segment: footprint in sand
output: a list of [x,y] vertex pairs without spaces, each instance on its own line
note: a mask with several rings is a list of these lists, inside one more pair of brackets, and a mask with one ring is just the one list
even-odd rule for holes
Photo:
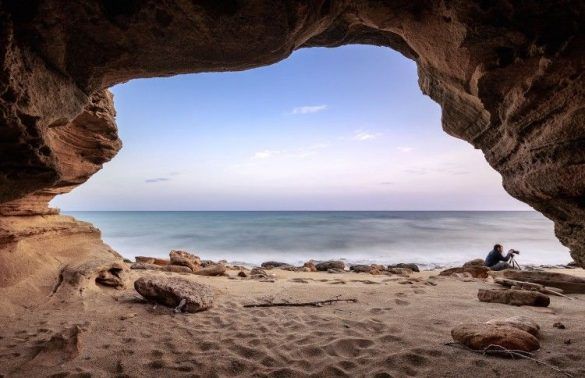
[[410,303],[410,302],[403,300],[399,299],[395,299],[395,303],[399,305],[409,305]]

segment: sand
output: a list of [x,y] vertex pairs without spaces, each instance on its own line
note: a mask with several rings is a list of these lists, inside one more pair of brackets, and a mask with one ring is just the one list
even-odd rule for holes
[[[585,376],[585,295],[572,295],[576,300],[553,297],[549,308],[518,307],[478,302],[477,289],[497,286],[480,280],[437,277],[437,272],[414,273],[410,283],[402,277],[351,273],[297,273],[273,269],[275,283],[236,278],[237,271],[228,271],[232,277],[205,277],[162,272],[131,271],[131,281],[143,275],[177,275],[211,285],[216,293],[215,306],[210,310],[194,314],[176,314],[167,308],[140,302],[131,284],[124,290],[102,288],[67,297],[55,295],[36,307],[23,310],[10,317],[4,316],[0,333],[0,376],[13,377],[58,376],[63,377],[222,376],[396,376],[546,377],[562,375],[531,361],[482,356],[444,345],[451,341],[450,330],[458,323],[518,315],[530,316],[541,325],[541,349],[535,356],[550,364],[561,367],[576,376]],[[78,354],[68,361],[58,352],[34,356],[52,335],[77,325],[79,329]],[[338,297],[357,298],[359,303],[342,303],[320,307],[243,308],[243,305],[268,300],[311,301]],[[585,270],[575,269],[562,272],[585,276]],[[554,322],[562,322],[567,329],[553,328]]]

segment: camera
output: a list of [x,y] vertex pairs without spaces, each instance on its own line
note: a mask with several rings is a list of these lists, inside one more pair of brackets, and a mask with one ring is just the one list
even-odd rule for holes
[[520,252],[520,251],[512,249],[511,252],[511,253],[516,254],[518,254],[519,256]]

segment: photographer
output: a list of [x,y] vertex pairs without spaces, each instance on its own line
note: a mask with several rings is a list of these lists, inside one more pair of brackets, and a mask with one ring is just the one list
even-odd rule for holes
[[512,258],[513,254],[519,254],[519,252],[510,248],[506,256],[503,256],[503,246],[497,243],[491,251],[490,251],[485,260],[485,265],[491,269],[491,270],[498,271],[506,269],[510,269],[514,268],[507,262]]

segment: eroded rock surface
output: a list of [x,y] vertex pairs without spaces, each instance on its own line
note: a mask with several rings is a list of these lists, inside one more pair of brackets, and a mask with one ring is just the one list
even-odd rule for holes
[[201,284],[185,279],[177,277],[150,276],[152,277],[143,277],[135,281],[134,284],[136,291],[146,298],[152,300],[169,307],[176,307],[181,305],[181,311],[193,313],[206,310],[212,306],[214,297],[212,288],[210,286]]
[[[320,46],[331,47],[354,43],[371,44],[389,47],[416,61],[421,90],[441,105],[444,131],[481,149],[490,165],[502,175],[504,188],[514,197],[531,205],[555,222],[555,233],[580,265],[585,267],[585,69],[584,2],[576,0],[557,2],[380,1],[368,0],[313,1],[261,0],[241,2],[75,1],[46,0],[27,2],[9,0],[0,4],[0,216],[56,214],[47,204],[55,196],[82,184],[122,147],[117,135],[111,96],[106,88],[134,78],[175,75],[181,73],[240,70],[270,64],[288,57],[295,49]],[[1,240],[0,254],[4,256],[9,242]],[[18,271],[17,261],[2,270]]]

